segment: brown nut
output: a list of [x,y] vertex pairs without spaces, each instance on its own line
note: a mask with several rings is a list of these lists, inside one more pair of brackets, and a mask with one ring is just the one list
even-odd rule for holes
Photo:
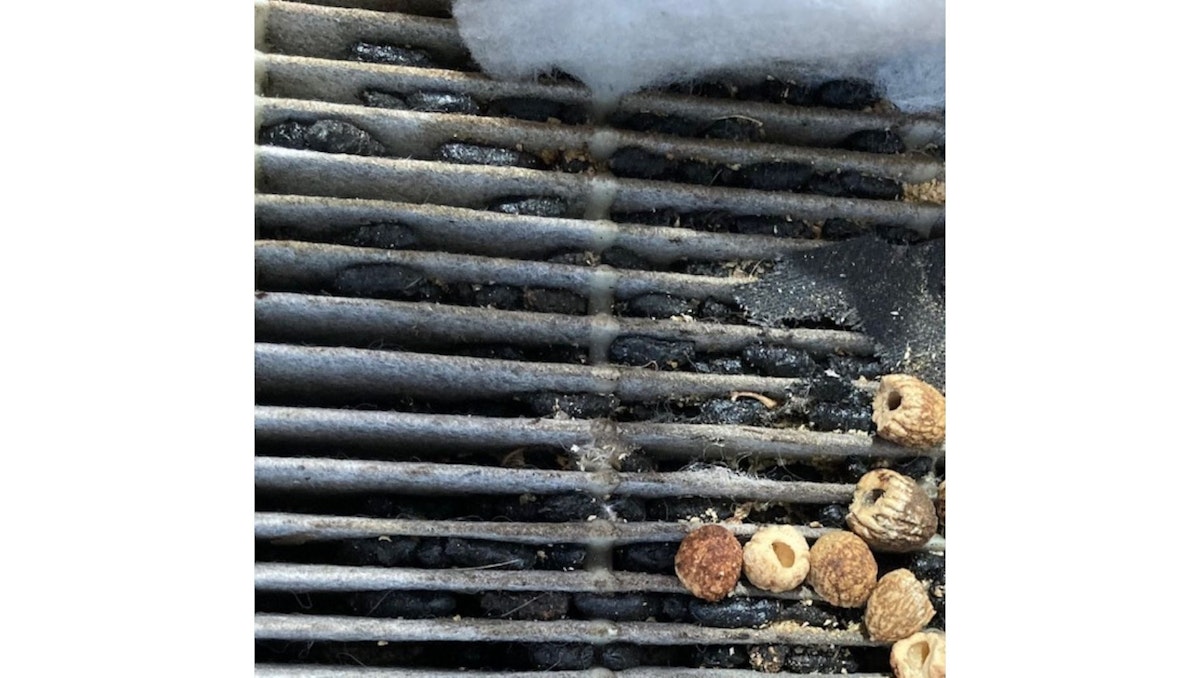
[[839,530],[822,535],[810,548],[809,557],[810,567],[808,580],[816,593],[831,604],[840,607],[861,607],[868,599],[875,585],[878,572],[877,564],[866,542],[851,532]]
[[743,569],[748,579],[754,586],[777,593],[794,589],[802,583],[809,571],[809,547],[803,535],[794,527],[786,525],[771,525],[760,528],[746,544],[743,550]]
[[945,398],[938,390],[915,377],[904,375],[887,375],[881,378],[880,386],[873,403],[873,419],[880,437],[903,446],[914,447],[928,447],[941,444],[945,437]]
[[937,515],[940,522],[944,527],[945,523],[945,497],[946,483],[944,479],[939,485],[936,503]]
[[742,570],[742,547],[731,531],[719,525],[705,525],[687,535],[682,541],[675,557],[675,571],[682,584],[695,596],[711,602],[720,600],[728,595],[736,586]]
[[890,662],[896,678],[946,678],[945,660],[946,641],[944,632],[930,630],[917,633],[895,643],[891,649]]
[[924,586],[908,569],[900,569],[888,573],[881,578],[867,601],[864,623],[872,640],[892,642],[905,638],[921,630],[934,617],[934,609]]
[[885,552],[907,552],[921,548],[936,532],[938,523],[934,504],[922,488],[910,477],[888,469],[876,469],[865,474],[857,484],[846,520],[851,530],[866,541],[874,549]]

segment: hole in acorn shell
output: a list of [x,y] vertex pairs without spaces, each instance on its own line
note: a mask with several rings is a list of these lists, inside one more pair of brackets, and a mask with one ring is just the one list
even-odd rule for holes
[[795,562],[795,554],[792,548],[783,542],[777,541],[772,543],[772,549],[780,563],[785,568],[789,568],[793,566]]

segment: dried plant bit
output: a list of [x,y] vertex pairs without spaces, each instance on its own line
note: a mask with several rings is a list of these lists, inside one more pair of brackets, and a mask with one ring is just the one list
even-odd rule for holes
[[860,607],[866,603],[875,586],[878,569],[877,563],[866,542],[851,532],[839,530],[822,535],[810,548],[808,581],[819,596],[834,606],[847,608]]
[[731,400],[735,401],[741,398],[752,398],[763,404],[766,408],[771,409],[778,407],[779,403],[775,400],[760,393],[744,391],[734,391],[730,393]]
[[737,539],[730,530],[719,525],[705,525],[687,535],[681,542],[675,558],[675,572],[684,587],[696,597],[712,602],[725,598],[736,586],[742,570],[742,549]]
[[933,617],[935,612],[924,585],[908,569],[900,569],[888,573],[881,578],[867,601],[864,623],[871,638],[878,641],[893,642],[908,637],[922,629]]
[[923,489],[910,477],[889,469],[878,469],[867,472],[857,483],[847,520],[848,527],[876,550],[886,552],[909,552],[920,548],[936,533],[938,521],[933,503]]
[[946,643],[944,633],[936,630],[927,630],[912,635],[896,642],[891,649],[890,664],[897,678],[946,678],[945,658]]
[[743,568],[747,577],[755,587],[778,593],[794,589],[802,583],[809,571],[809,547],[802,534],[794,527],[787,525],[771,525],[759,529],[743,548]]
[[937,389],[915,377],[907,375],[893,374],[882,377],[873,405],[873,419],[877,427],[879,436],[897,444],[910,447],[931,447],[945,442],[945,398]]

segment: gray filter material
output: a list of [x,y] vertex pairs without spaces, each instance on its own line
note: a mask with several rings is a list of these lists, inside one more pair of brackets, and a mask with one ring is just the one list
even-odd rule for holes
[[[269,0],[256,3],[255,388],[256,674],[266,676],[524,676],[744,678],[755,675],[748,654],[764,647],[817,676],[882,677],[889,647],[865,638],[860,615],[829,607],[808,585],[777,594],[742,582],[719,604],[692,598],[672,570],[678,544],[700,524],[721,522],[744,544],[762,524],[793,523],[809,543],[840,527],[860,473],[885,465],[909,474],[932,496],[944,474],[945,448],[909,449],[872,436],[871,406],[882,373],[899,368],[944,385],[944,156],[942,2],[680,2],[429,0]],[[944,529],[914,553],[881,557],[884,568],[909,567],[929,581],[937,628],[944,628]],[[650,605],[656,614],[633,620],[593,612],[611,601]],[[520,618],[549,599],[560,606],[547,616]]]

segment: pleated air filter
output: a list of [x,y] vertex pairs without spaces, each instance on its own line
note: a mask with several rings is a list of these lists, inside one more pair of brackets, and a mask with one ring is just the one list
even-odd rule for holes
[[[944,122],[938,116],[901,114],[864,82],[767,79],[683,83],[624,97],[612,111],[595,109],[585,88],[562,74],[527,82],[495,81],[477,72],[444,0],[258,3],[256,234],[256,647],[260,675],[311,676],[751,676],[764,671],[867,676],[890,675],[887,644],[867,639],[860,609],[830,607],[807,587],[775,594],[740,583],[729,598],[712,604],[690,596],[673,573],[678,542],[699,523],[724,522],[744,542],[760,524],[796,524],[811,541],[844,523],[855,481],[870,468],[893,467],[932,493],[944,476],[944,450],[903,448],[873,436],[872,399],[882,374],[907,371],[943,388]],[[880,573],[906,567],[929,584],[937,628],[944,628],[944,530],[917,553],[878,556]]]

